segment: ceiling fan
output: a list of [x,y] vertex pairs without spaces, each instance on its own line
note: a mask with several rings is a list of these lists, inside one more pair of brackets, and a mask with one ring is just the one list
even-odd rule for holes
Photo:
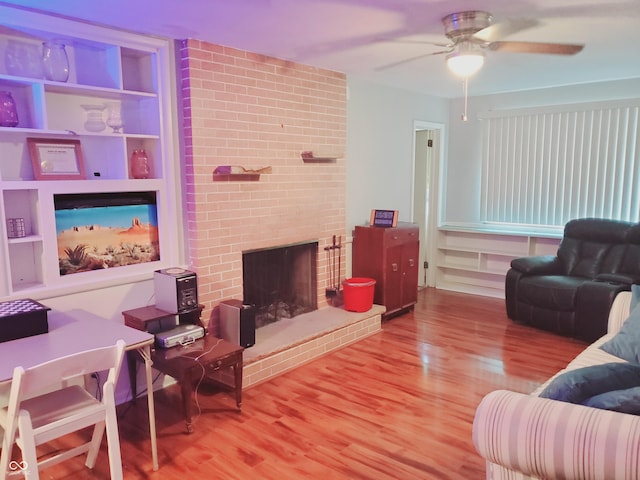
[[498,23],[493,23],[493,18],[490,13],[482,11],[464,11],[447,15],[442,20],[446,37],[450,40],[447,44],[437,43],[431,44],[445,48],[443,50],[424,54],[387,65],[380,68],[385,69],[432,55],[447,54],[447,65],[453,73],[463,78],[467,78],[477,72],[483,66],[485,55],[484,50],[504,52],[567,55],[574,55],[583,49],[585,45],[575,44],[514,41],[500,40],[504,37],[535,26],[538,22],[534,20],[516,19]]

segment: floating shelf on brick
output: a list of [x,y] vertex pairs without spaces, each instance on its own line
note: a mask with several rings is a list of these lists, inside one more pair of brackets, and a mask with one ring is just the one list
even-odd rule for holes
[[336,157],[315,157],[312,151],[305,151],[300,153],[304,163],[335,163],[337,159]]
[[223,174],[219,174],[213,173],[213,181],[259,181],[260,177],[260,174],[254,173],[239,173]]
[[269,166],[257,169],[247,169],[241,166],[222,165],[215,168],[213,172],[213,181],[259,181],[261,173],[271,173],[273,168]]

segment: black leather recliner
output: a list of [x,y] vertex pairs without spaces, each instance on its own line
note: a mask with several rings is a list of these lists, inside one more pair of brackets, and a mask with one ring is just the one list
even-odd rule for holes
[[640,282],[640,224],[602,219],[587,218],[572,220],[566,224],[563,237],[556,256],[539,256],[514,259],[506,276],[505,291],[507,315],[514,321],[591,342],[606,333],[609,310],[616,295],[621,291],[630,289],[631,284]]

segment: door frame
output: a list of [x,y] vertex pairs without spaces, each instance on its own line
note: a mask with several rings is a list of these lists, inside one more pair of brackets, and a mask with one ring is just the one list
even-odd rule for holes
[[[445,124],[419,120],[413,120],[413,151],[411,193],[411,217],[414,222],[419,224],[421,232],[420,237],[421,250],[424,254],[429,264],[425,283],[423,275],[419,275],[419,286],[436,286],[437,238],[439,219],[439,205],[442,167],[446,142]],[[415,203],[416,173],[416,151],[417,131],[429,130],[433,132],[434,149],[429,170],[429,187],[428,210],[426,214],[426,219],[415,219],[416,207]],[[419,273],[423,273],[423,266],[419,264]]]

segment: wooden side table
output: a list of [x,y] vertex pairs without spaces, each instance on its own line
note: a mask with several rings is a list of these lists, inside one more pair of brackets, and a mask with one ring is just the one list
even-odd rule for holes
[[[194,399],[194,388],[202,379],[235,391],[237,408],[241,409],[242,393],[243,347],[215,337],[206,333],[205,336],[188,345],[169,348],[156,348],[150,352],[153,368],[176,379],[181,388],[187,433],[193,432],[192,416]],[[123,312],[126,325],[142,330],[149,330],[160,324],[162,318],[176,316],[153,307],[149,306]],[[200,309],[178,315],[180,323],[193,323],[200,324]],[[135,400],[137,393],[134,357],[129,359],[129,367],[132,393]],[[230,368],[233,372],[233,385],[225,381],[224,370]]]
[[[242,397],[243,348],[209,334],[204,337],[185,347],[175,347],[168,349],[156,348],[151,355],[154,368],[174,378],[179,382],[182,393],[187,433],[193,432],[192,415],[194,399],[194,386],[201,380],[205,380],[235,391],[235,395],[237,407],[241,409]],[[217,373],[229,367],[233,370],[233,386],[223,381]]]

